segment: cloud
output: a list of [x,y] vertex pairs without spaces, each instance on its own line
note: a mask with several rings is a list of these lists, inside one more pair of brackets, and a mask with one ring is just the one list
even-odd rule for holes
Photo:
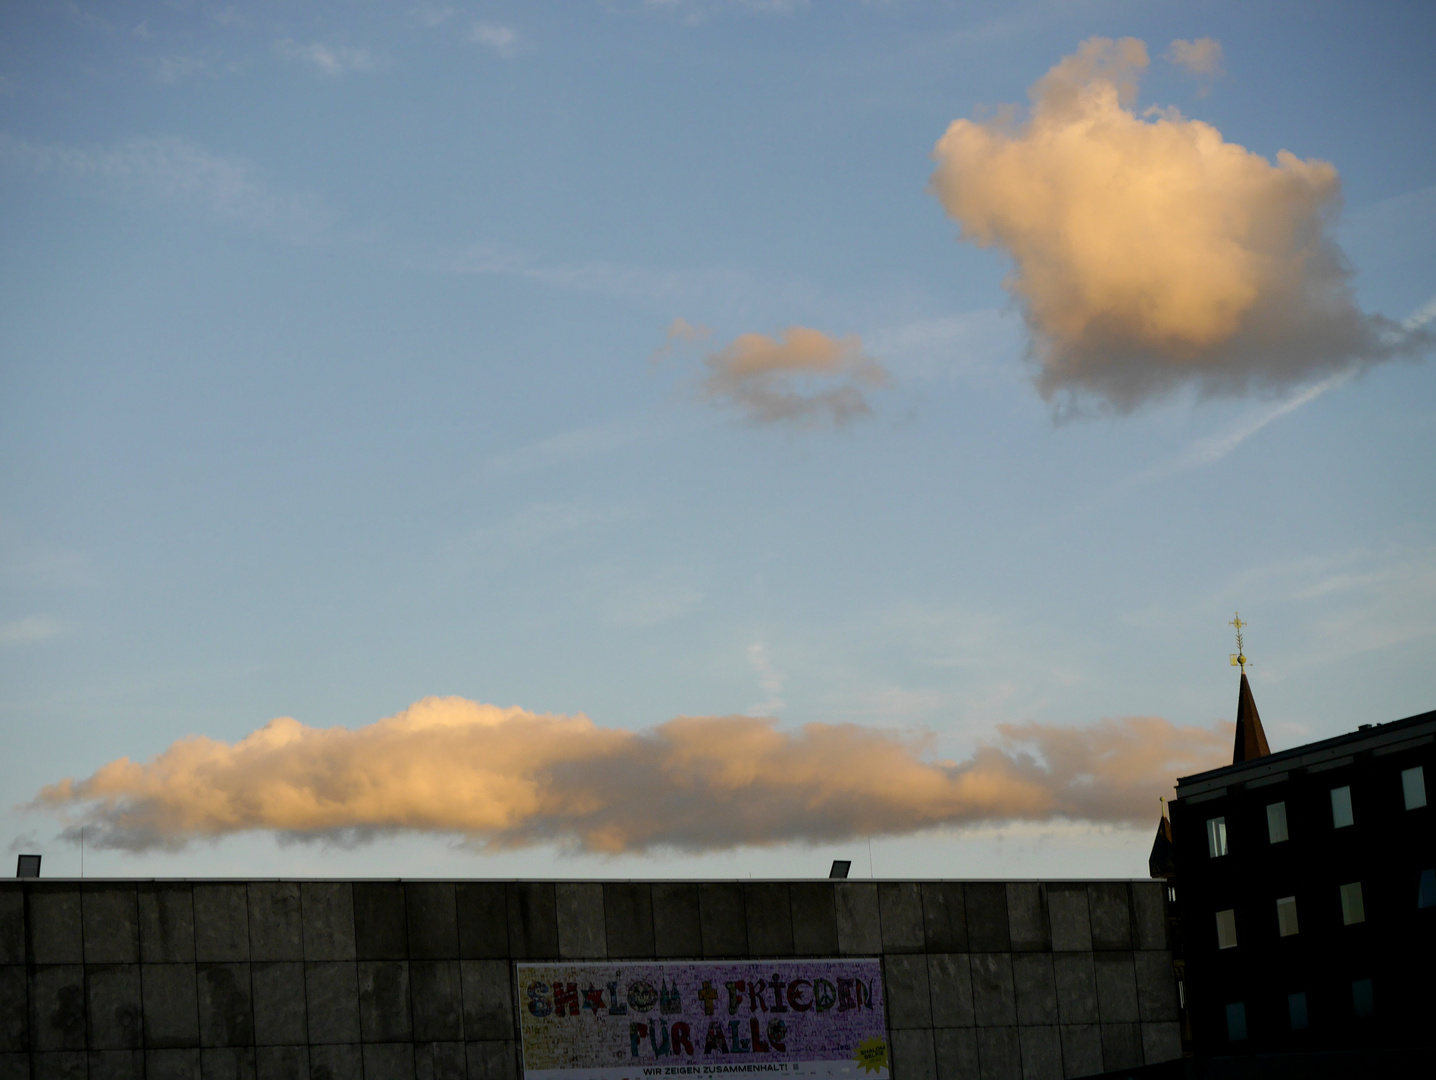
[[470,30],[470,38],[473,42],[486,46],[502,56],[513,56],[518,38],[517,32],[510,28],[493,24],[475,23]]
[[1018,301],[1027,322],[1038,390],[1069,408],[1092,401],[1123,412],[1186,385],[1210,395],[1284,389],[1343,370],[1430,349],[1432,336],[1357,309],[1345,257],[1329,232],[1340,203],[1340,181],[1333,165],[1280,151],[1275,163],[1223,138],[1218,129],[1169,109],[1134,112],[1137,80],[1149,61],[1142,41],[1093,38],[1047,73],[1031,90],[1033,105],[1025,120],[1008,111],[987,122],[955,120],[936,145],[932,189],[968,243],[1005,250],[1015,265],[1006,286]]
[[102,181],[117,187],[142,190],[160,196],[198,203],[217,215],[284,234],[291,239],[314,234],[324,226],[327,217],[318,201],[309,197],[277,193],[257,177],[251,166],[239,159],[219,155],[189,141],[172,137],[146,137],[131,139],[111,148],[87,148],[32,143],[0,132],[0,164],[40,175],[53,175]]
[[712,335],[712,329],[703,325],[690,323],[681,317],[676,317],[666,330],[663,344],[650,355],[650,363],[662,363],[670,357],[678,346],[704,339]]
[[310,64],[327,76],[336,77],[349,72],[373,71],[385,65],[367,49],[319,43],[303,45],[291,39],[284,39],[275,43],[274,48],[280,56]]
[[196,75],[207,70],[208,65],[203,59],[179,55],[173,56],[160,56],[143,58],[143,62],[149,69],[155,81],[168,84],[172,84]]
[[826,423],[841,425],[872,412],[864,390],[887,386],[891,380],[884,366],[864,352],[861,340],[856,335],[838,339],[814,329],[793,326],[776,337],[747,332],[705,359],[709,372],[702,385],[703,394],[711,400],[737,408],[752,423],[786,422],[804,426]]
[[1164,58],[1195,75],[1216,76],[1222,74],[1223,54],[1221,44],[1216,39],[1204,37],[1191,41],[1177,39],[1172,42]]
[[314,729],[289,718],[276,719],[234,744],[197,736],[180,740],[145,763],[116,759],[79,783],[68,779],[42,789],[33,805],[59,812],[101,847],[135,850],[182,847],[189,842],[262,829],[301,839],[363,839],[400,830],[455,834],[495,851],[555,842],[580,851],[614,854],[666,848],[696,852],[791,842],[816,842],[1006,821],[1148,822],[1176,776],[1221,764],[1229,750],[1231,726],[1181,727],[1155,717],[1108,720],[1084,728],[1032,724],[1000,727],[1001,745],[983,747],[962,763],[930,760],[925,740],[852,725],[809,724],[794,732],[781,732],[771,720],[742,716],[678,718],[642,732],[600,727],[583,715],[538,714],[453,698],[428,698],[391,717],[357,728]]
[[56,620],[42,616],[29,616],[20,619],[0,624],[0,647],[33,643],[55,637],[63,632],[63,626]]

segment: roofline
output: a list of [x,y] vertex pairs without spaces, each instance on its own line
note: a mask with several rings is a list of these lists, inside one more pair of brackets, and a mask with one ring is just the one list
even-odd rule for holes
[[[1372,747],[1401,744],[1424,735],[1418,730],[1429,725],[1434,733],[1421,741],[1432,741],[1436,736],[1436,709],[1387,723],[1375,725],[1274,753],[1266,756],[1178,778],[1177,783],[1178,799],[1187,794],[1197,794],[1231,781],[1243,773],[1264,775],[1319,762],[1340,756],[1356,743],[1371,743]],[[1184,787],[1195,789],[1183,792]]]

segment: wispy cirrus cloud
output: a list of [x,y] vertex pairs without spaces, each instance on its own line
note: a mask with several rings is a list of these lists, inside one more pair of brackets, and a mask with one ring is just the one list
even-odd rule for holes
[[1014,821],[1148,822],[1157,795],[1169,790],[1174,777],[1222,764],[1229,752],[1231,725],[1179,726],[1157,717],[1132,717],[1073,727],[1033,724],[999,726],[997,739],[960,762],[933,759],[929,739],[847,724],[813,723],[785,732],[770,720],[745,716],[683,716],[643,731],[599,727],[584,715],[538,714],[453,698],[428,698],[394,716],[355,728],[316,729],[289,718],[276,719],[234,744],[202,737],[183,738],[144,763],[119,758],[82,780],[65,779],[42,789],[32,806],[58,813],[97,846],[133,850],[170,848],[238,833],[267,830],[296,839],[362,839],[401,831],[459,835],[481,849],[502,850],[555,842],[581,851],[611,854],[667,849],[698,852],[791,842],[819,843],[855,837]]
[[0,647],[4,647],[34,643],[56,637],[64,631],[63,624],[52,618],[37,615],[0,623]]
[[1204,37],[1189,41],[1182,39],[1174,40],[1163,57],[1194,75],[1214,77],[1223,73],[1223,51],[1219,42],[1214,38]]
[[133,138],[108,147],[84,147],[35,143],[0,132],[0,165],[39,176],[52,176],[92,182],[201,206],[213,214],[298,239],[314,237],[327,223],[329,215],[316,197],[279,192],[263,181],[253,166],[242,159],[217,153],[185,139],[161,136]]
[[326,76],[336,77],[353,72],[371,72],[387,66],[387,62],[368,49],[322,43],[303,44],[287,38],[276,42],[273,47],[280,56],[290,60],[307,64]]
[[469,33],[470,40],[491,50],[500,56],[507,57],[514,55],[517,50],[519,38],[518,32],[507,26],[489,23],[476,22],[471,27]]

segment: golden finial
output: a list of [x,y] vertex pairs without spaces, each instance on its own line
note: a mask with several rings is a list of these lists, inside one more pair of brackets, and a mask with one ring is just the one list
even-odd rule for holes
[[1243,641],[1242,628],[1249,624],[1241,619],[1238,612],[1234,619],[1227,624],[1235,627],[1236,633],[1237,653],[1229,654],[1230,666],[1240,666],[1244,675],[1245,665],[1248,661],[1243,652]]

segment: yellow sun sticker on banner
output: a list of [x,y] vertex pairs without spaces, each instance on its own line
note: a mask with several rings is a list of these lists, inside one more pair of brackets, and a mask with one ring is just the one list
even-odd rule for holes
[[886,1042],[879,1038],[869,1038],[862,1041],[857,1047],[854,1060],[867,1072],[871,1073],[880,1072],[888,1066],[888,1054]]

